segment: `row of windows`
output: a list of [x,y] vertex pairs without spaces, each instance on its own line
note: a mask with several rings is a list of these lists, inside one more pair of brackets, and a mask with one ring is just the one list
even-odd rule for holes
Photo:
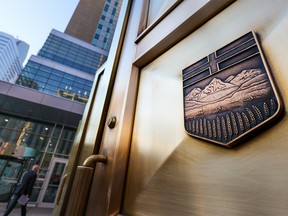
[[62,125],[58,126],[41,122],[33,121],[29,120],[29,121],[25,120],[25,119],[8,116],[9,115],[0,114],[0,134],[5,134],[10,135],[11,131],[15,131],[17,133],[23,132],[27,133],[41,136],[45,137],[46,136],[50,136],[57,139],[58,138],[70,140],[74,140],[75,134],[75,129],[73,128],[63,127]]
[[97,67],[94,65],[98,65],[95,63],[98,62],[100,58],[100,55],[96,56],[98,57],[92,60],[87,58],[85,58],[81,56],[71,56],[69,53],[65,52],[61,52],[54,50],[56,51],[50,50],[46,50],[48,49],[43,48],[39,53],[40,56],[45,57],[45,54],[48,53],[52,55],[57,56],[60,58],[66,59],[67,60],[71,62],[75,62],[75,63],[84,65],[91,68],[95,69]]
[[[17,84],[31,88],[36,89],[41,92],[48,93],[53,95],[60,96],[64,95],[66,94],[61,94],[64,92],[71,95],[71,93],[84,98],[88,98],[90,94],[91,88],[86,86],[82,87],[77,86],[73,84],[75,83],[63,82],[60,83],[52,80],[48,80],[44,78],[38,77],[33,80],[32,81],[24,77],[20,76],[18,80],[17,79]],[[62,93],[59,92],[60,89]]]
[[[10,145],[19,146],[24,146],[29,147],[35,149],[39,151],[45,151],[52,152],[56,151],[56,153],[69,154],[70,150],[72,146],[73,140],[70,139],[66,139],[52,138],[48,136],[44,136],[42,135],[29,133],[27,132],[25,133],[13,130],[11,130],[0,128],[0,144],[5,146],[8,142]],[[58,143],[58,148],[56,149],[56,147]]]
[[[39,73],[40,74],[45,77],[50,78],[57,80],[60,78],[63,78],[71,80],[78,83],[90,86],[91,85],[91,81],[69,74],[53,68],[31,61],[28,61],[23,71],[24,75],[30,78],[34,78],[35,75]],[[30,73],[25,73],[25,72],[29,72]]]
[[50,34],[43,47],[38,54],[38,55],[68,66],[76,69],[84,71],[89,73],[94,74],[97,69],[105,62],[99,62],[100,59],[103,59],[101,54],[73,43],[64,39],[58,37],[54,35]]
[[58,37],[54,35],[50,34],[44,45],[49,44],[48,48],[49,47],[54,45],[55,46],[59,49],[62,50],[70,50],[72,54],[78,54],[86,56],[92,58],[96,55],[96,52],[84,47],[66,40]]
[[115,27],[118,19],[120,8],[121,0],[119,1],[107,1],[105,6],[99,23],[93,39],[92,44],[105,50],[109,51],[114,33]]
[[[74,61],[76,62],[67,59],[65,58],[60,57],[56,55],[54,55],[50,53],[42,51],[40,51],[38,55],[48,59],[52,60],[59,63],[70,67],[81,71],[86,72],[90,74],[95,75],[95,73],[98,68],[99,63],[101,63],[101,66],[104,62],[104,61],[100,62],[101,57],[99,56],[99,60],[93,63],[93,68],[90,68],[84,65],[83,66],[83,62],[77,62],[78,60]],[[106,56],[105,60],[108,58]]]
[[[31,88],[36,89],[41,92],[48,93],[53,95],[65,97],[70,96],[67,98],[74,99],[79,99],[80,102],[86,102],[86,100],[89,97],[93,82],[92,81],[77,77],[54,69],[34,62],[29,61],[26,65],[21,74],[15,84],[17,84]],[[84,97],[85,101],[82,101]],[[57,71],[58,73],[54,72]]]
[[[102,15],[101,18],[102,22],[106,23],[113,24],[114,21],[115,20],[110,18],[105,16],[106,15]],[[106,19],[107,18],[107,21]]]
[[88,54],[86,50],[85,50],[81,52],[78,50],[74,50],[70,48],[63,47],[61,44],[57,44],[53,42],[47,42],[49,43],[45,43],[45,44],[40,51],[44,50],[47,51],[60,53],[65,54],[72,58],[78,58],[87,59],[91,61],[93,61],[97,58],[99,54],[97,52],[91,53],[93,54]]
[[[107,3],[104,8],[105,13],[106,12],[111,12],[111,10],[109,6]],[[117,8],[113,8],[112,11],[112,13],[110,14],[115,15],[117,11]],[[110,9],[110,11],[108,10]]]

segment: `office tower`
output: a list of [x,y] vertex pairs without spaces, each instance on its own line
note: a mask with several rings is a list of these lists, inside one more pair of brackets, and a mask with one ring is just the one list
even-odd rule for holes
[[94,36],[92,42],[92,44],[96,46],[109,52],[112,41],[114,34],[118,18],[120,10],[122,4],[122,0],[107,0],[106,2],[100,19]]
[[88,43],[53,29],[50,33],[45,43],[39,52],[37,56],[31,56],[31,57],[17,80],[17,84],[38,90],[47,94],[56,95],[81,102],[86,103],[88,99],[96,71],[106,60],[108,52],[98,48]]
[[23,67],[23,63],[27,55],[29,49],[29,45],[23,41],[19,40],[8,34],[3,32],[0,32],[0,80],[7,81],[5,82],[15,83],[15,82]]
[[95,33],[95,29],[97,28],[99,20],[101,16],[106,0],[80,0],[67,26],[64,32],[66,34],[70,35],[86,42],[91,43],[92,40]]
[[109,51],[117,22],[120,10],[122,4],[122,0],[80,0],[80,1],[64,33],[75,37],[92,44],[107,51]]
[[[37,56],[32,56],[29,60],[18,79],[17,84],[36,89],[42,92],[67,98],[81,102],[86,103],[89,97],[96,70],[101,67],[107,58],[116,26],[119,13],[121,6],[121,0],[107,0],[104,4],[96,3],[103,6],[103,10],[100,17],[93,14],[91,10],[94,6],[93,1],[80,1],[64,33],[62,33],[56,30],[52,30],[49,36]],[[88,33],[92,37],[88,40],[84,38]],[[88,9],[92,14],[83,15]],[[96,31],[95,29],[95,23],[98,22]],[[96,7],[97,14],[100,8]],[[93,26],[91,23],[91,18],[93,21]],[[88,23],[89,27],[85,27]],[[89,33],[93,30],[93,34]]]

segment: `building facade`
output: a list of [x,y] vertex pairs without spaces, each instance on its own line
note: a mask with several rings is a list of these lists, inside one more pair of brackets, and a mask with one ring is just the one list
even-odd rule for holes
[[105,51],[109,52],[114,34],[122,3],[122,0],[107,0],[102,11],[96,31],[94,34],[92,42],[93,45],[100,48],[105,50]]
[[[55,215],[172,215],[222,216],[241,215],[257,216],[262,215],[274,215],[281,216],[287,214],[288,187],[287,156],[287,108],[285,108],[288,98],[287,86],[288,78],[286,71],[287,65],[288,2],[284,0],[274,1],[265,0],[243,1],[224,0],[186,1],[162,1],[160,5],[155,1],[123,1],[123,3],[111,48],[105,67],[97,79],[101,87],[90,93],[95,98],[88,107],[75,138],[77,145],[72,151],[66,173],[69,174],[64,186],[60,203],[54,210]],[[211,128],[204,108],[196,114],[202,116],[204,120],[198,121],[196,129],[199,136],[195,137],[185,132],[185,117],[183,85],[188,78],[207,83],[206,96],[203,91],[197,105],[209,101],[210,107],[215,108],[216,112],[224,115],[216,127],[227,137],[234,127],[234,133],[238,134],[243,125],[251,127],[264,116],[269,116],[269,111],[275,107],[275,102],[260,111],[254,106],[258,113],[243,115],[243,121],[234,119],[232,114],[226,116],[229,106],[219,106],[208,92],[209,82],[199,75],[207,72],[209,78],[217,77],[226,82],[235,78],[234,74],[242,71],[243,67],[252,67],[254,63],[244,64],[245,58],[240,60],[238,50],[245,54],[251,50],[257,53],[250,58],[261,55],[264,65],[261,69],[270,70],[270,75],[264,79],[273,78],[275,86],[259,88],[260,84],[249,86],[266,91],[273,88],[280,99],[277,103],[277,119],[268,122],[257,132],[243,134],[237,146],[227,148],[216,144],[203,137]],[[224,59],[210,70],[204,67],[199,73],[183,78],[182,73],[186,69],[201,63],[215,62],[220,55]],[[226,60],[228,53],[240,61],[238,66],[230,58],[232,65],[213,74],[209,73],[218,70]],[[258,102],[262,96],[248,98],[244,93],[245,103]],[[243,43],[246,34],[254,31],[257,36]],[[232,73],[223,76],[224,71]],[[218,81],[218,87],[224,85]],[[246,82],[246,88],[252,82]],[[237,113],[240,107],[235,107]],[[239,79],[245,77],[240,74]]]
[[[20,75],[16,83],[34,89],[50,94],[75,100],[86,103],[88,99],[96,71],[100,68],[107,59],[117,22],[122,2],[121,0],[107,0],[103,6],[103,10],[99,18],[99,4],[96,11],[92,10],[92,16],[95,17],[90,19],[83,14],[87,9],[91,10],[90,5],[96,6],[92,2],[80,1],[64,33],[58,31],[53,29],[47,39],[45,43],[37,55],[31,57]],[[88,43],[84,39],[87,35],[93,28],[93,39]],[[90,24],[91,20],[97,23],[96,32],[94,25]],[[85,27],[88,23],[89,27]],[[73,36],[69,35],[70,32]],[[86,30],[83,30],[84,26]],[[83,32],[85,32],[83,37]]]
[[67,26],[64,32],[64,33],[72,36],[88,43],[92,43],[91,42],[95,33],[95,29],[97,28],[99,20],[105,4],[106,0],[80,0]]
[[8,34],[3,32],[0,32],[0,79],[6,81],[6,82],[15,83],[15,82],[23,67],[23,63],[27,55],[29,49],[29,45],[23,41],[19,40]]
[[40,50],[37,56],[31,56],[21,73],[16,83],[20,85],[35,89],[45,93],[62,97],[81,102],[86,103],[89,97],[96,70],[106,61],[107,56],[107,52],[83,41],[55,30],[52,30],[43,46]]
[[[56,196],[61,176],[67,162],[75,134],[75,127],[71,127],[58,123],[45,123],[21,117],[18,117],[5,114],[0,114],[0,155],[10,155],[19,158],[25,158],[23,166],[28,169],[30,169],[34,162],[40,165],[41,169],[38,176],[38,180],[35,185],[32,194],[29,201],[40,205],[49,206],[54,203]],[[0,202],[6,202],[13,191],[14,184],[21,176],[22,166],[18,163],[13,163],[13,161],[6,162],[5,160],[0,160],[1,165],[0,176],[0,193],[1,195]],[[50,184],[45,184],[44,179],[48,178]],[[54,170],[49,170],[49,169],[54,166]],[[56,162],[58,158],[58,164]]]
[[41,168],[29,204],[53,208],[55,201],[60,179],[68,160],[73,143],[76,130],[85,108],[85,104],[45,93],[29,88],[1,81],[0,82],[0,144],[0,202],[6,202],[8,201],[15,186],[24,171],[31,169],[34,164],[39,164]]
[[[94,81],[95,77],[102,76],[97,71],[107,60],[110,45],[117,21],[118,15],[114,9],[116,4],[109,6],[113,1],[103,1],[103,9],[104,3],[108,5],[109,10],[105,11],[105,16],[109,17],[109,29],[107,29],[108,24],[99,23],[102,11],[99,15],[100,2],[97,8],[91,7],[93,2],[82,0],[79,4],[64,34],[53,29],[37,56],[32,55],[17,79],[17,85],[10,85],[5,82],[0,82],[0,99],[1,97],[0,110],[4,124],[0,136],[1,145],[0,158],[0,191],[3,202],[8,200],[14,185],[20,178],[22,173],[36,163],[40,165],[40,172],[30,200],[30,205],[54,208],[60,183],[64,174],[71,149],[74,145],[74,137],[78,124],[81,119],[86,104],[90,95],[91,88],[98,86]],[[104,43],[103,47],[91,44],[96,31],[96,25],[110,36]],[[91,30],[90,40],[86,40],[80,35],[74,35],[70,30],[77,29],[77,25],[86,26],[89,25],[82,32],[86,33]],[[78,12],[87,14],[87,9],[95,8],[89,12],[89,17],[94,17],[91,22],[85,15],[85,19],[78,19]],[[117,7],[121,7],[121,4],[117,3]],[[19,123],[17,127],[13,122]],[[100,40],[105,36],[101,35]]]

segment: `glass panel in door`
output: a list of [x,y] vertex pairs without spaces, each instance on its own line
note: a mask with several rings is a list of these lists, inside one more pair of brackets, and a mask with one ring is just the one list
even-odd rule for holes
[[0,202],[7,202],[9,199],[17,183],[21,173],[23,166],[24,160],[14,158],[7,156],[1,156],[0,159]]
[[53,208],[56,200],[57,194],[61,180],[62,177],[67,163],[67,159],[59,158],[53,158],[51,163],[50,165],[51,169],[49,169],[48,175],[46,180],[45,181],[43,191],[44,195],[42,195],[42,200],[41,198],[42,202],[38,204],[43,207],[49,207]]

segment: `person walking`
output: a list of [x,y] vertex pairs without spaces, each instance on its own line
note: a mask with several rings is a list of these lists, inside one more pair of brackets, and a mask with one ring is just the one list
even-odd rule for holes
[[[33,186],[37,177],[37,172],[39,171],[39,167],[38,165],[34,165],[32,168],[32,170],[27,172],[24,174],[20,183],[15,189],[8,205],[5,212],[4,212],[3,216],[5,216],[9,215],[12,210],[13,210],[17,203],[19,198],[23,195],[27,196],[27,198],[29,198],[32,192]],[[21,205],[21,216],[26,216],[26,208],[27,202],[25,205]]]

